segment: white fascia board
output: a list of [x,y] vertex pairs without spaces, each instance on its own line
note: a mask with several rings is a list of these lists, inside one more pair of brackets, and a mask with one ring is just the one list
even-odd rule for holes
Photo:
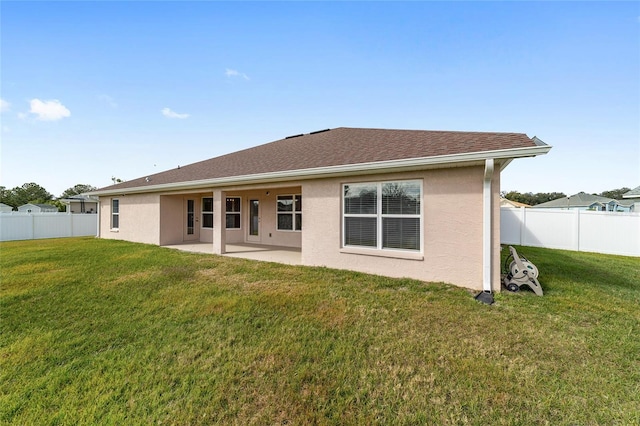
[[179,190],[217,187],[233,185],[242,185],[280,181],[301,180],[355,174],[365,174],[391,172],[435,167],[462,165],[466,163],[483,162],[488,159],[496,160],[529,157],[547,154],[552,147],[548,145],[469,153],[384,161],[334,166],[273,172],[257,174],[171,183],[100,191],[93,191],[89,194],[98,196]]

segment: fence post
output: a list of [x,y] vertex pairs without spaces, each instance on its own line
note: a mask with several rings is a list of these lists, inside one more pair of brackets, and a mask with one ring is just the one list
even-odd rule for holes
[[524,234],[526,227],[526,209],[523,205],[520,208],[520,219],[519,240],[518,245],[523,245],[524,235]]
[[576,211],[575,209],[575,222],[574,226],[575,238],[575,250],[577,251],[581,251],[580,240],[581,242],[580,235],[580,228],[581,210],[577,209]]
[[35,239],[35,216],[33,213],[29,213],[30,217],[31,215],[31,219],[30,223],[31,225],[30,232],[30,239]]

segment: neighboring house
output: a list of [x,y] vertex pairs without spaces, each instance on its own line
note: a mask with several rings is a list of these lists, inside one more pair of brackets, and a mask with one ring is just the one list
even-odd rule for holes
[[84,194],[79,194],[71,197],[58,199],[66,205],[66,212],[74,214],[83,213],[97,213],[98,209],[98,197]]
[[5,213],[13,211],[13,207],[9,205],[2,203],[0,203],[0,213]]
[[629,211],[634,212],[640,212],[640,185],[622,195],[623,199],[618,201],[626,205],[629,203]]
[[524,207],[528,208],[532,206],[529,205],[524,203],[509,200],[505,198],[500,198],[500,207],[513,208],[517,208]]
[[[635,201],[632,199],[624,199],[620,200],[616,200],[617,204],[617,206],[616,211],[621,212],[629,212],[640,211],[640,204],[640,200]],[[636,206],[639,206],[639,207],[636,208]]]
[[295,136],[93,191],[100,198],[99,237],[162,245],[204,241],[212,246],[213,253],[225,254],[227,244],[253,243],[270,246],[286,246],[300,250],[302,264],[353,270],[394,277],[408,277],[425,281],[444,282],[487,292],[500,291],[500,171],[514,159],[546,154],[551,148],[539,139],[516,133],[495,133],[339,128]]
[[640,186],[637,187],[629,191],[622,195],[623,198],[628,199],[626,198],[636,199],[640,200]]
[[581,192],[580,193],[543,203],[532,206],[532,208],[568,209],[573,210],[613,211],[617,211],[618,203],[616,200],[609,198]]
[[54,212],[58,212],[58,208],[56,206],[48,204],[33,204],[29,203],[18,207],[18,212],[35,213]]

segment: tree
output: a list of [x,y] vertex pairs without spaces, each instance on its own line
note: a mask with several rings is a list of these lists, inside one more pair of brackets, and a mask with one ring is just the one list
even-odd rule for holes
[[0,186],[0,202],[13,207],[17,207],[16,206],[13,199],[13,194],[12,190],[7,190],[5,186]]
[[561,192],[553,192],[549,193],[536,193],[534,196],[534,205],[566,197],[566,194],[565,194]]
[[[557,199],[567,197],[564,193],[560,192],[542,193],[538,193],[534,194],[530,192],[528,193],[520,193],[516,191],[505,192],[501,192],[501,196],[509,200],[524,203],[532,206]],[[607,191],[605,191],[599,194],[594,194],[600,196],[618,200],[623,199],[622,195],[630,190],[630,188],[625,187]]]
[[557,199],[567,197],[564,193],[559,192],[545,193],[538,193],[534,194],[530,192],[522,194],[516,191],[512,191],[500,194],[504,197],[509,200],[527,204],[532,206]]
[[49,204],[51,204],[57,207],[58,208],[58,212],[66,212],[66,204],[58,200],[53,200],[48,203]]
[[93,186],[86,184],[76,184],[76,185],[72,187],[67,189],[63,192],[59,198],[67,198],[80,194],[96,190],[97,188]]
[[622,195],[631,190],[630,188],[625,187],[621,188],[607,191],[604,191],[598,195],[609,198],[619,200],[623,198]]
[[7,204],[17,207],[24,204],[31,203],[35,204],[42,203],[52,204],[49,202],[53,199],[53,195],[49,193],[46,189],[37,184],[32,182],[33,183],[26,183],[19,187],[16,187],[9,191],[12,194],[8,197],[10,202],[4,202]]

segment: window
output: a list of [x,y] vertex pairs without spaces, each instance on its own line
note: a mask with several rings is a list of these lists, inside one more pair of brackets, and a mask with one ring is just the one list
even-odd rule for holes
[[114,229],[119,229],[119,199],[112,199],[111,202],[111,228]]
[[343,246],[358,246],[377,249],[389,249],[421,251],[421,234],[422,212],[421,208],[422,186],[420,181],[398,181],[393,182],[344,184],[343,189]]
[[196,215],[195,208],[195,200],[191,199],[185,201],[187,201],[187,217],[186,215],[187,223],[187,235],[194,235],[195,233],[194,222],[195,224],[195,213]]
[[302,200],[301,195],[277,195],[277,230],[302,231]]
[[213,197],[203,197],[202,200],[202,228],[213,228]]
[[240,197],[226,197],[226,229],[241,229],[241,201]]

